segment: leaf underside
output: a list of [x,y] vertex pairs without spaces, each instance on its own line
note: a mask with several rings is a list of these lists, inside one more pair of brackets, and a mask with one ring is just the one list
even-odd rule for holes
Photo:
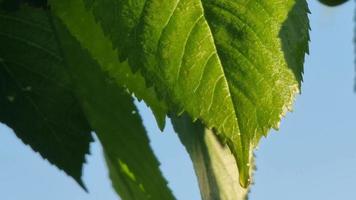
[[81,0],[50,0],[52,10],[63,22],[70,31],[73,36],[81,43],[82,47],[88,50],[90,55],[100,66],[107,73],[116,81],[118,85],[124,86],[128,91],[132,93],[140,100],[144,100],[152,110],[157,120],[159,126],[162,130],[164,127],[166,114],[168,109],[165,102],[158,100],[155,92],[153,88],[146,88],[145,79],[138,73],[132,73],[132,72],[127,62],[120,61],[118,57],[118,51],[114,49],[111,40],[105,36],[103,31],[100,25],[96,23],[95,19],[91,12],[87,10],[83,1]]
[[[307,4],[305,0],[268,1],[258,0],[254,1],[244,0],[171,0],[167,1],[145,0],[114,1],[110,0],[76,0],[66,1],[52,0],[50,4],[68,28],[95,57],[95,50],[109,50],[123,61],[128,60],[130,67],[134,70],[140,70],[147,84],[153,86],[162,100],[172,108],[170,111],[180,114],[186,111],[194,120],[199,119],[209,128],[215,129],[222,141],[228,144],[238,164],[241,185],[245,187],[249,184],[249,167],[253,148],[257,145],[260,138],[272,128],[277,128],[282,116],[290,109],[294,97],[299,91],[302,78],[304,55],[308,51],[309,29]],[[99,34],[108,44],[106,48],[99,45],[91,45],[87,42],[95,40]],[[100,64],[112,77],[116,78],[120,75],[114,73],[114,65]],[[94,36],[82,32],[101,25],[100,33]],[[79,6],[82,12],[74,12]],[[96,61],[104,60],[97,56]],[[94,17],[98,23],[93,22]]]
[[83,186],[80,176],[85,154],[88,150],[91,137],[86,117],[97,134],[103,146],[113,184],[117,192],[121,195],[122,199],[174,199],[159,169],[159,164],[150,148],[148,139],[137,111],[133,103],[132,97],[107,76],[82,48],[78,43],[52,15],[50,10],[32,8],[21,4],[19,10],[9,12],[3,9],[0,13],[0,65],[0,97],[0,119],[15,130],[16,134],[26,143],[30,144],[33,149],[40,152],[42,156],[74,178]]
[[2,6],[3,1],[0,0],[0,105],[0,122],[4,123],[14,130],[15,134],[26,144],[30,145],[34,151],[39,152],[41,156],[74,178],[84,188],[81,178],[83,165],[85,161],[85,155],[89,153],[89,145],[92,140],[91,130],[78,102],[73,94],[70,78],[63,67],[63,60],[59,54],[48,19],[45,12],[40,12],[27,6],[22,6],[16,11],[5,10]]
[[117,85],[117,82],[109,77],[90,56],[89,52],[83,50],[79,43],[65,28],[58,20],[56,19],[57,35],[70,73],[75,84],[75,91],[82,104],[85,113],[91,125],[95,131],[103,147],[105,156],[114,188],[123,200],[139,200],[160,199],[169,200],[174,198],[168,186],[159,169],[159,163],[150,147],[148,138],[141,119],[135,106],[133,98],[122,87]]

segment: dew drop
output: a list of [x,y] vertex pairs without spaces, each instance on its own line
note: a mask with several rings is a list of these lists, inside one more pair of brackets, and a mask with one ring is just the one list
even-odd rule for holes
[[135,114],[136,114],[136,111],[134,110],[130,113]]

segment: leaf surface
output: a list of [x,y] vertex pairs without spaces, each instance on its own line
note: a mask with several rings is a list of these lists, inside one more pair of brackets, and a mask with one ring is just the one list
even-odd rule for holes
[[92,138],[90,133],[91,129],[73,92],[70,78],[63,66],[63,60],[59,54],[47,14],[47,12],[21,5],[17,11],[6,11],[2,6],[4,1],[0,0],[0,122],[4,123],[14,130],[15,134],[26,144],[30,146],[34,151],[39,152],[41,156],[71,176],[84,188],[81,178],[83,165],[85,161],[85,155],[89,153],[89,145]]
[[51,13],[47,10],[31,8],[20,4],[21,10],[10,13],[1,9],[0,22],[0,39],[1,43],[0,50],[1,66],[0,70],[1,82],[1,104],[0,119],[10,125],[24,142],[29,144],[51,162],[75,178],[80,183],[81,168],[84,161],[84,155],[89,149],[90,129],[82,110],[82,106],[91,125],[97,132],[99,138],[103,145],[114,187],[124,199],[174,199],[166,183],[159,170],[159,164],[150,148],[148,139],[140,118],[134,105],[132,97],[107,76],[71,36],[62,28],[55,29],[55,25],[61,26],[53,21]]
[[81,0],[50,0],[51,5],[53,10],[66,26],[73,36],[74,36],[78,39],[82,46],[88,50],[92,58],[99,64],[101,68],[113,77],[118,84],[126,88],[140,100],[143,99],[152,110],[157,120],[159,126],[162,130],[164,127],[167,110],[167,105],[163,102],[157,99],[156,94],[153,88],[147,88],[144,79],[141,74],[132,72],[127,62],[119,61],[118,52],[113,46],[111,39],[105,35],[100,25],[96,22],[93,13],[87,10],[83,1]]
[[95,131],[103,147],[105,156],[114,188],[123,200],[143,200],[156,199],[169,200],[174,198],[168,186],[159,169],[159,163],[150,147],[148,138],[137,110],[130,95],[101,69],[97,62],[90,57],[90,53],[82,49],[80,45],[70,33],[57,20],[56,25],[58,32],[58,37],[68,69],[76,86],[75,90],[91,125]]
[[[267,134],[270,128],[277,128],[281,118],[291,106],[294,97],[299,91],[302,76],[304,56],[308,50],[309,26],[307,15],[308,11],[306,1],[288,0],[284,1],[276,0],[267,1],[259,0],[254,1],[244,0],[170,0],[166,1],[152,0],[130,0],[126,1],[98,0],[74,0],[69,2],[53,0],[51,4],[59,16],[80,41],[84,34],[77,34],[89,29],[78,25],[78,19],[91,27],[83,13],[90,17],[90,24],[101,25],[101,33],[108,43],[107,47],[114,48],[117,55],[123,60],[127,58],[130,66],[135,70],[140,70],[148,85],[153,85],[159,96],[172,108],[170,111],[180,114],[186,111],[194,120],[199,119],[209,128],[216,129],[223,142],[228,144],[238,163],[241,185],[247,187],[249,183],[249,167],[253,148],[262,136]],[[78,4],[84,12],[68,12],[72,8],[78,8]],[[87,35],[87,40],[93,39],[92,35]],[[85,46],[90,51],[96,47]],[[96,19],[97,23],[91,21]],[[114,77],[118,77],[110,73]]]

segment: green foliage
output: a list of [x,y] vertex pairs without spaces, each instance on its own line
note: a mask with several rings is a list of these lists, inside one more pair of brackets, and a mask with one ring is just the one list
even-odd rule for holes
[[153,111],[160,128],[164,128],[166,114],[171,117],[176,130],[192,159],[198,178],[203,199],[245,199],[248,192],[253,166],[253,150],[262,136],[266,136],[270,128],[278,128],[282,116],[291,108],[294,97],[300,90],[303,70],[304,57],[308,50],[309,33],[308,8],[305,0],[238,1],[234,0],[128,0],[124,1],[102,0],[49,0],[48,6],[41,1],[32,1],[26,6],[19,1],[0,0],[1,7],[0,20],[0,95],[0,121],[8,124],[24,142],[29,144],[51,162],[72,176],[80,183],[81,169],[90,141],[90,130],[95,131],[102,145],[114,188],[123,199],[174,199],[159,169],[159,164],[149,146],[149,142],[131,95],[145,101]]
[[[82,38],[84,27],[99,26],[92,21],[94,15],[106,36],[105,39],[111,42],[121,60],[127,58],[131,67],[135,70],[140,69],[147,83],[154,86],[158,94],[170,107],[171,112],[180,114],[185,111],[195,120],[200,118],[207,127],[216,129],[222,140],[228,144],[238,163],[242,185],[246,187],[249,181],[249,162],[253,148],[258,142],[262,135],[266,135],[271,127],[277,128],[281,118],[290,107],[295,95],[299,91],[304,55],[307,51],[308,33],[307,5],[305,1],[290,0],[285,2],[273,1],[266,3],[262,1],[246,2],[195,0],[167,1],[163,2],[150,0],[144,2],[135,0],[116,2],[113,7],[110,0],[101,1],[87,0],[85,8],[83,0],[65,1],[52,0],[52,5],[57,14],[78,38]],[[88,50],[99,49],[98,46],[87,46]],[[110,65],[101,65],[108,70],[113,70]],[[78,26],[79,20],[87,25]],[[94,40],[90,34],[90,41]]]
[[50,12],[22,6],[20,10],[10,13],[6,11],[1,12],[2,19],[7,19],[0,22],[2,27],[1,38],[2,45],[0,49],[1,61],[1,104],[3,108],[0,114],[1,121],[9,125],[24,142],[30,144],[34,150],[39,151],[41,155],[73,177],[82,185],[81,179],[81,172],[85,154],[88,150],[91,138],[88,120],[102,143],[110,170],[111,177],[116,190],[121,195],[122,199],[174,199],[159,170],[159,164],[150,148],[148,139],[137,111],[130,96],[104,73],[99,67],[57,20],[54,20]]
[[133,74],[126,62],[120,62],[117,55],[117,51],[113,49],[111,40],[105,36],[99,24],[96,23],[93,15],[86,9],[83,0],[50,0],[53,11],[63,22],[67,27],[73,36],[76,37],[83,47],[87,49],[92,57],[96,60],[102,69],[115,79],[119,85],[123,86],[131,92],[133,92],[138,99],[144,99],[146,103],[150,106],[155,115],[159,125],[163,130],[165,117],[167,111],[167,107],[165,103],[158,100],[154,91],[152,88],[149,89],[145,87],[144,78],[139,74]]
[[58,37],[66,60],[68,64],[68,68],[76,85],[75,90],[82,104],[89,121],[98,136],[104,150],[107,163],[109,167],[111,179],[114,187],[123,200],[132,199],[142,200],[149,199],[174,199],[166,183],[159,170],[159,164],[150,148],[148,139],[137,110],[133,102],[133,98],[117,85],[115,81],[111,80],[90,57],[88,53],[82,50],[79,43],[57,22]]
[[0,13],[0,117],[0,121],[8,125],[25,144],[29,144],[33,150],[38,151],[42,156],[72,177],[79,183],[84,186],[81,180],[82,166],[85,161],[85,156],[89,151],[89,144],[92,139],[89,125],[73,92],[70,78],[63,66],[64,62],[60,54],[47,16],[48,12],[35,10],[23,5],[20,10],[11,13],[1,8]]

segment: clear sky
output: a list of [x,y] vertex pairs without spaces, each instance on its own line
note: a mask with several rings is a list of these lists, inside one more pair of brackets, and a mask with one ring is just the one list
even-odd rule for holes
[[[353,90],[355,76],[353,39],[354,31],[354,0],[340,7],[332,9],[322,6],[315,0],[310,0],[309,5],[312,13],[310,17],[312,30],[311,34],[310,55],[306,57],[304,81],[302,88],[302,93],[297,99],[293,113],[289,113],[282,123],[279,132],[273,131],[267,138],[262,140],[259,148],[256,152],[258,169],[255,175],[255,183],[250,194],[250,200],[333,200],[337,199],[348,200],[356,200],[356,94]],[[0,200],[7,200],[105,200],[113,200],[118,199],[112,189],[101,153],[101,148],[98,143],[94,143],[91,148],[92,155],[87,158],[89,164],[84,166],[84,179],[90,192],[86,193],[71,179],[44,160],[27,146],[23,145],[7,127],[0,125]],[[160,133],[150,112],[141,102],[139,107],[151,139],[152,146],[162,164],[161,168],[178,200],[199,200],[200,196],[192,165],[187,154],[169,124],[164,133]]]

